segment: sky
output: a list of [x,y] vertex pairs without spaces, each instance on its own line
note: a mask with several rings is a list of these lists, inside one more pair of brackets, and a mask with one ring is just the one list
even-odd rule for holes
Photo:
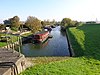
[[21,21],[23,21],[27,20],[28,15],[29,16],[33,16],[36,17],[41,20],[47,20],[47,19],[51,20],[55,19],[56,21],[60,21],[64,18],[71,18],[72,20],[83,21],[95,21],[97,17],[98,22],[100,19],[100,0],[0,0],[0,22],[4,22],[2,21],[13,17],[14,16],[19,16]]

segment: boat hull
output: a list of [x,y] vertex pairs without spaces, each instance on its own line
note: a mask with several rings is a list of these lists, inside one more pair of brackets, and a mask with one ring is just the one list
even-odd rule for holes
[[44,32],[41,33],[41,32],[34,35],[34,40],[33,38],[34,43],[40,43],[45,41],[45,39],[46,41],[49,36],[49,32],[48,31],[44,31]]

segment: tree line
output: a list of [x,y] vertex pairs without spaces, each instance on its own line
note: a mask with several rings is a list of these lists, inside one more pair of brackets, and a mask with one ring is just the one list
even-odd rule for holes
[[61,28],[64,30],[69,27],[74,27],[80,24],[79,23],[78,21],[74,21],[69,18],[63,18],[61,22]]
[[58,22],[53,19],[52,21],[48,20],[50,19],[42,21],[35,17],[31,16],[27,17],[27,20],[25,22],[21,22],[19,17],[17,16],[15,16],[13,17],[3,21],[4,23],[5,24],[0,24],[0,29],[2,29],[8,26],[9,28],[10,26],[11,30],[17,31],[24,27],[26,27],[34,33],[39,32],[37,31],[42,31],[43,27],[49,25],[53,25],[60,24],[62,28],[65,28],[71,26],[77,26],[78,24],[78,22],[76,21],[74,21],[69,18],[63,18],[61,22]]
[[4,23],[5,24],[0,24],[0,29],[2,29],[8,26],[9,28],[10,26],[11,30],[17,31],[21,29],[22,27],[26,27],[32,31],[34,33],[40,31],[42,31],[42,28],[47,25],[51,25],[56,23],[56,22],[54,19],[53,21],[47,20],[42,21],[35,17],[31,16],[30,15],[24,23],[21,22],[19,17],[17,16],[15,16],[13,17],[3,21]]

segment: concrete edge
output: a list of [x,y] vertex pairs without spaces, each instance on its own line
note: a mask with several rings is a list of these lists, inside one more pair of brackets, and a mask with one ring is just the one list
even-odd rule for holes
[[27,60],[23,54],[21,54],[21,55],[17,61],[13,63],[16,65],[13,65],[13,71],[11,66],[9,69],[8,67],[7,71],[2,75],[15,75],[19,74],[23,71],[29,67],[33,66],[33,64],[29,61],[27,61]]

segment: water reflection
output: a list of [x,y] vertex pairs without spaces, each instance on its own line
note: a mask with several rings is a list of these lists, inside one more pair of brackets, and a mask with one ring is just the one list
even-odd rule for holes
[[34,44],[30,43],[28,44],[24,44],[22,47],[22,53],[26,56],[69,56],[69,52],[67,43],[66,34],[65,33],[60,31],[60,26],[57,27],[52,29],[52,32],[51,30],[50,35],[51,35],[54,37],[49,39],[45,42],[40,44]]
[[47,39],[45,42],[41,43],[39,43],[33,44],[32,49],[40,49],[46,47],[48,44],[49,40]]
[[60,29],[60,33],[62,36],[66,36],[66,33],[61,30]]

